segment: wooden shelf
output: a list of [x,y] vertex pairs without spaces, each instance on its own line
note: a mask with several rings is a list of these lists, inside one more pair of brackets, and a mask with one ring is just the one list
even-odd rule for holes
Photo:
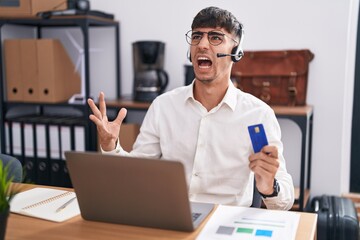
[[122,99],[110,100],[106,100],[106,103],[107,107],[116,108],[125,108],[135,110],[144,110],[146,111],[149,107],[151,103],[147,102],[140,102],[128,99],[124,99],[120,98]]
[[270,106],[274,111],[276,115],[290,115],[295,116],[293,115],[300,116],[309,116],[311,115],[313,111],[313,107],[310,105],[306,105],[304,106]]

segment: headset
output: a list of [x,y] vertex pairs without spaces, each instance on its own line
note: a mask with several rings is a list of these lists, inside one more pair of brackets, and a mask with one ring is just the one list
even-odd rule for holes
[[244,36],[244,31],[245,30],[241,29],[240,41],[239,44],[232,49],[231,54],[219,53],[218,53],[215,55],[219,58],[227,56],[231,56],[232,61],[234,62],[238,62],[244,55],[243,49],[242,48],[242,44]]

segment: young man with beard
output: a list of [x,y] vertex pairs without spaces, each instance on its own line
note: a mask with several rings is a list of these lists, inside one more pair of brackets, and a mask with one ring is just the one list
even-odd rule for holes
[[[241,43],[243,35],[243,26],[230,12],[216,7],[209,7],[202,10],[195,16],[190,31],[186,33],[187,42],[191,45],[189,57],[194,69],[195,78],[192,84],[169,91],[157,97],[152,103],[147,112],[132,151],[128,153],[121,148],[118,137],[122,122],[126,115],[126,109],[121,109],[114,121],[109,122],[106,113],[106,106],[103,92],[99,97],[99,109],[90,98],[88,103],[94,113],[89,117],[97,126],[101,148],[104,153],[157,158],[180,161],[184,164],[187,180],[190,200],[192,201],[243,206],[250,206],[253,198],[254,180],[267,208],[289,210],[294,202],[294,190],[292,178],[287,172],[283,152],[283,145],[281,141],[281,131],[273,110],[266,104],[253,96],[238,89],[231,83],[230,76],[232,64],[242,57]],[[266,132],[269,144],[258,153],[253,153],[251,141],[248,132],[248,126],[263,123]]]

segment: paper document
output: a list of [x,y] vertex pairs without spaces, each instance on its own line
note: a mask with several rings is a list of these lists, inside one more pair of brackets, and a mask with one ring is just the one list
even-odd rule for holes
[[228,240],[235,239],[258,240],[262,239],[271,240],[295,239],[297,229],[300,217],[298,213],[286,211],[272,210],[253,208],[248,208],[244,207],[219,205],[199,235],[197,240],[219,240],[224,239]]
[[35,188],[17,194],[10,203],[10,210],[11,212],[29,216],[43,219],[56,222],[61,222],[67,220],[80,214],[80,211],[75,192],[54,189],[48,188]]

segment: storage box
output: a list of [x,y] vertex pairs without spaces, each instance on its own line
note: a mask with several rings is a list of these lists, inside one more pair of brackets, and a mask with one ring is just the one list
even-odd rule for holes
[[0,1],[0,17],[24,17],[35,16],[38,12],[63,10],[67,9],[67,0],[8,0],[6,1]]
[[59,40],[53,39],[6,39],[4,43],[6,75],[5,73],[7,92],[7,101],[39,102],[50,103],[54,103],[68,101],[73,95],[81,92],[81,82],[79,74],[75,70],[74,65]]
[[131,151],[134,143],[139,133],[140,126],[138,124],[128,123],[123,123],[121,126],[120,134],[119,135],[120,143],[123,149],[129,152]]
[[21,64],[20,63],[21,59],[20,58],[20,41],[10,41],[4,40],[4,48],[5,70],[6,74],[5,78],[6,80],[7,96],[7,101],[23,101],[24,97],[23,95],[22,76],[20,69]]
[[[139,124],[131,123],[122,123],[120,132],[119,137],[121,147],[126,151],[129,152],[132,150],[133,146],[138,135],[140,130],[140,126]],[[98,150],[101,151],[100,149],[100,145],[98,143]]]

